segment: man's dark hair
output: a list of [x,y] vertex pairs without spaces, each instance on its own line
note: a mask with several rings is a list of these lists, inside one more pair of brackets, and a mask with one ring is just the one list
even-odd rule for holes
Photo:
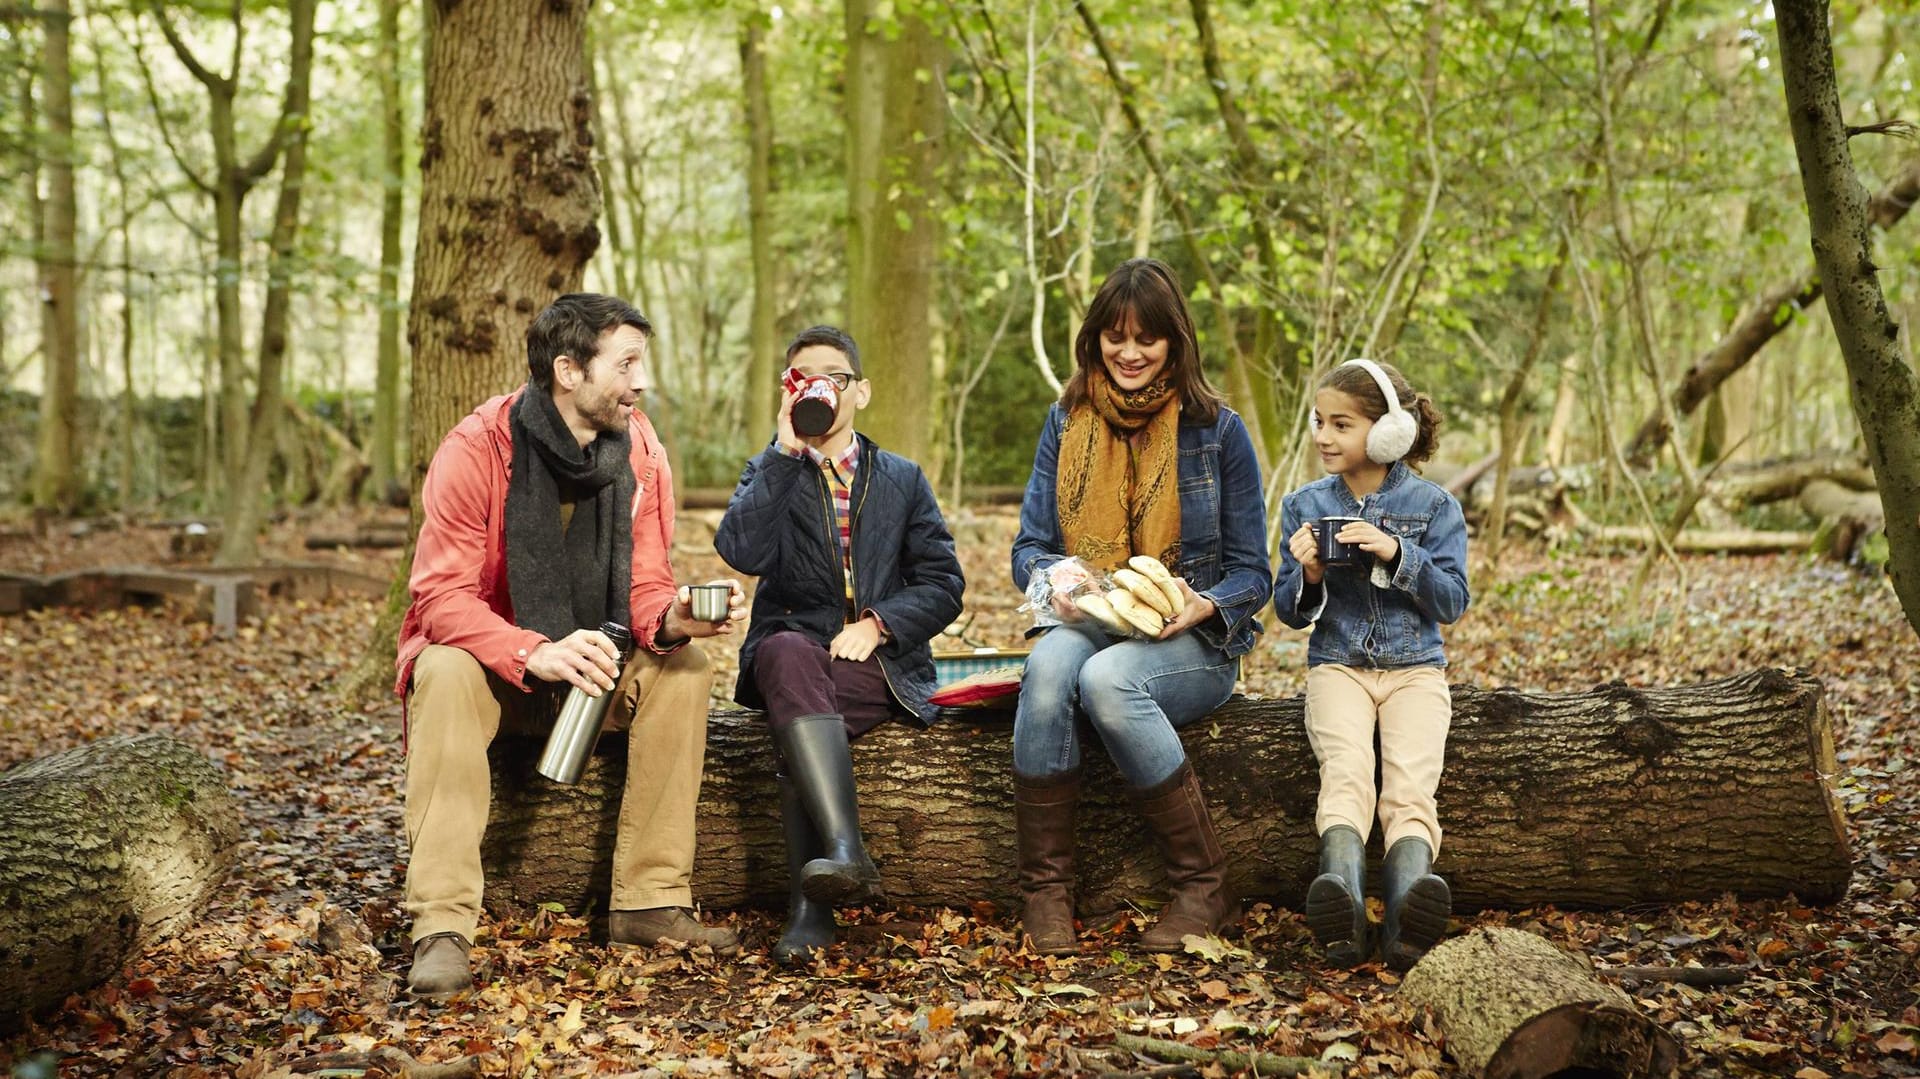
[[864,378],[858,347],[848,333],[836,327],[822,324],[807,328],[796,335],[786,348],[786,361],[790,366],[796,354],[806,348],[818,345],[828,346],[842,352],[847,358],[856,378]]
[[653,325],[636,308],[616,297],[591,293],[572,293],[559,296],[533,320],[527,331],[527,346],[530,381],[543,390],[552,389],[554,361],[561,356],[570,356],[585,369],[596,354],[602,334],[621,325],[633,326],[650,339]]

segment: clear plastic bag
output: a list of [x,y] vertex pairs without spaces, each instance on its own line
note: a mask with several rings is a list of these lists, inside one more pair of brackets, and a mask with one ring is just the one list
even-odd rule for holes
[[1063,624],[1054,609],[1053,598],[1057,595],[1069,600],[1091,592],[1103,592],[1111,585],[1105,576],[1096,572],[1077,556],[1068,556],[1053,563],[1044,570],[1031,575],[1026,590],[1027,602],[1016,609],[1033,614],[1034,628],[1045,628]]

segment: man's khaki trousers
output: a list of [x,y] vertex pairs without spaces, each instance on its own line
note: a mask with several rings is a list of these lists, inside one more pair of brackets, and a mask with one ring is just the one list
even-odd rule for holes
[[[1451,717],[1451,698],[1443,668],[1431,666],[1378,670],[1324,663],[1308,670],[1306,697],[1306,727],[1312,749],[1318,759],[1321,784],[1316,821],[1318,834],[1337,824],[1349,825],[1365,840],[1377,813],[1386,848],[1408,835],[1423,838],[1436,856],[1443,838],[1435,804]],[[1376,795],[1375,729],[1378,733],[1380,784]]]
[[[490,783],[487,750],[506,716],[510,727],[522,726],[534,698],[491,674],[471,654],[453,647],[430,645],[417,657],[409,701],[405,820],[410,849],[405,896],[415,942],[435,933],[455,932],[472,941],[478,924],[483,886],[480,846],[489,811]],[[610,728],[628,730],[628,761],[612,866],[612,910],[692,906],[690,879],[695,847],[695,815],[702,773],[712,672],[703,652],[691,643],[664,657],[639,649],[627,661],[606,719]]]

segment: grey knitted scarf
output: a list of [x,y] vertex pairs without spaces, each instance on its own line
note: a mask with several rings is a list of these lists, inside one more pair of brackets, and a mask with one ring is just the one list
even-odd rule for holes
[[[597,628],[607,620],[630,626],[629,598],[632,550],[631,523],[636,480],[630,464],[629,434],[603,432],[583,449],[558,412],[549,392],[530,383],[512,407],[510,418],[512,453],[504,520],[508,585],[516,624],[558,640],[581,628]],[[563,527],[560,506],[563,494],[577,505],[569,523]]]

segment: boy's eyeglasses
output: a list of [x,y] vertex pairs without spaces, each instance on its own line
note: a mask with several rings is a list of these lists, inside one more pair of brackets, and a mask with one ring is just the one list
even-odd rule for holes
[[[824,378],[830,380],[837,390],[843,392],[848,389],[852,382],[856,380],[857,376],[850,372],[840,372],[836,371],[810,375],[800,375],[801,379]],[[785,385],[783,376],[783,386]]]

